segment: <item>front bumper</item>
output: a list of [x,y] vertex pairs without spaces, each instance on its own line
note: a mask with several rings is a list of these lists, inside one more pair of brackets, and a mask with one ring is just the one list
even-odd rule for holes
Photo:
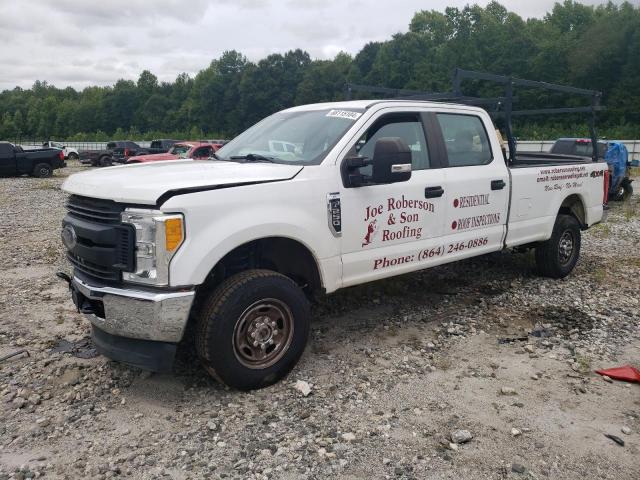
[[172,343],[134,339],[110,334],[92,325],[92,341],[97,351],[101,354],[113,360],[137,367],[143,369],[159,372],[170,372],[172,368],[178,344]]
[[74,302],[79,309],[85,314],[92,325],[102,331],[115,336],[141,340],[176,343],[182,339],[188,320],[195,293],[192,289],[183,291],[159,292],[91,285],[74,276],[70,285]]

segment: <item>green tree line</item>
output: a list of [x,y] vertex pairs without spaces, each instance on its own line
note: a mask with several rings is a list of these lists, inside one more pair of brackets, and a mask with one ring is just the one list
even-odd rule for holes
[[[629,3],[589,6],[567,0],[539,19],[524,19],[495,1],[483,8],[478,5],[416,12],[407,32],[395,34],[388,41],[368,43],[354,56],[342,52],[332,60],[312,60],[309,54],[299,49],[269,56],[253,63],[238,51],[226,51],[193,77],[182,72],[173,82],[159,82],[154,73],[144,70],[136,81],[120,79],[112,86],[91,86],[78,91],[70,87],[58,88],[38,80],[30,89],[17,88],[0,92],[0,139],[47,138],[74,140],[99,140],[128,138],[147,139],[155,137],[196,138],[231,137],[271,113],[298,104],[345,99],[346,82],[429,91],[450,91],[453,68],[458,67],[601,90],[607,110],[599,115],[599,130],[602,135],[621,138],[640,137],[640,8]],[[552,138],[561,134],[583,135],[587,133],[585,122],[577,117],[521,120],[515,129],[521,138]],[[524,92],[521,98],[523,105],[551,106],[570,105],[573,100],[536,92]],[[473,84],[468,86],[469,94],[491,94],[491,88]]]

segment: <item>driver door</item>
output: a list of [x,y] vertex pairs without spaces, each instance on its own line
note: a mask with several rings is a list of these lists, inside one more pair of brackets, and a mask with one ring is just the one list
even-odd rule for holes
[[[426,112],[412,111],[399,111],[380,115],[371,119],[366,127],[366,132],[357,139],[346,157],[366,157],[375,162],[373,157],[376,141],[382,138],[399,137],[410,147],[412,170],[410,180],[393,183],[368,185],[357,187],[343,186],[341,192],[343,285],[347,286],[421,268],[426,264],[437,260],[437,255],[425,256],[424,252],[436,247],[442,235],[446,200],[443,188],[444,176],[437,153],[429,144],[429,136],[425,130]],[[360,169],[360,173],[370,176],[372,167],[370,165]]]

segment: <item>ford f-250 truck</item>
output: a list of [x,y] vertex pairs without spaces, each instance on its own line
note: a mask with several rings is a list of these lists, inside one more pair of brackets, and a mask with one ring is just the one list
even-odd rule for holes
[[[62,187],[70,194],[62,235],[74,273],[69,280],[74,303],[90,320],[96,349],[112,359],[155,370],[168,370],[188,324],[193,321],[195,348],[207,370],[225,384],[243,390],[271,385],[289,372],[303,353],[309,332],[309,298],[315,291],[330,293],[342,288],[514,247],[533,249],[540,274],[559,279],[572,272],[580,253],[581,232],[602,220],[606,163],[553,154],[521,154],[507,165],[488,112],[477,107],[416,101],[361,100],[296,107],[271,115],[217,151],[217,161],[179,161],[126,166],[72,175]],[[273,144],[295,144],[295,149],[274,149]]]

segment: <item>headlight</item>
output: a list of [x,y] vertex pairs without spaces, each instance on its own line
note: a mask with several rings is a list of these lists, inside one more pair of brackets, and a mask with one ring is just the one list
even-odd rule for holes
[[128,208],[121,215],[122,222],[133,225],[136,233],[136,272],[123,272],[123,280],[138,283],[165,286],[169,284],[169,266],[171,259],[184,240],[184,220],[182,214],[166,214],[156,210],[152,210]]

